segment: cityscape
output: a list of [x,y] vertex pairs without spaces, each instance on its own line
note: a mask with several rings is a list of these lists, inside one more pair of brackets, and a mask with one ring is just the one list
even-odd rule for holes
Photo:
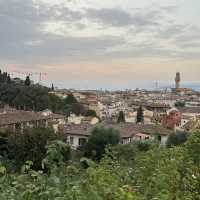
[[200,6],[199,1],[190,2],[183,0],[161,2],[160,0],[125,0],[121,1],[107,0],[10,0],[0,1],[0,40],[1,44],[0,53],[0,200],[157,200],[200,200],[200,81],[199,77],[200,53],[200,27],[198,22],[200,18]]

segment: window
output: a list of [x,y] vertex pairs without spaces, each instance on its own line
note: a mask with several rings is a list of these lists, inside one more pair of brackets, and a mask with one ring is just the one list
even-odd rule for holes
[[79,146],[84,146],[85,145],[87,141],[86,138],[79,138]]
[[74,137],[70,137],[70,144],[73,145],[74,143]]

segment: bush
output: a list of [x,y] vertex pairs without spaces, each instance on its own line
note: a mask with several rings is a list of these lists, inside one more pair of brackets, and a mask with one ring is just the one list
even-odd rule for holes
[[15,135],[10,135],[9,138],[9,155],[10,159],[14,160],[17,169],[20,169],[23,164],[27,161],[32,161],[33,163],[33,169],[38,170],[42,168],[42,160],[45,158],[46,154],[46,146],[49,142],[54,140],[58,138],[58,137],[51,128],[35,128],[31,129],[25,129],[23,134],[19,133]]

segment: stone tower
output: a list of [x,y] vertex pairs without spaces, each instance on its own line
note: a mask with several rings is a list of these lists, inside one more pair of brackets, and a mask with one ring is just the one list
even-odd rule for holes
[[175,83],[176,89],[180,88],[180,83],[181,79],[180,72],[177,72],[176,75],[175,79]]

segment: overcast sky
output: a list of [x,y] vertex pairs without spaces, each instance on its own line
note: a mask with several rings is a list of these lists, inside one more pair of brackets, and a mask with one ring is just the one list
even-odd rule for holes
[[[49,84],[53,81],[56,86],[69,88],[73,87],[78,88],[124,88],[147,87],[157,81],[161,81],[173,84],[174,77],[176,72],[181,71],[183,81],[191,81],[198,82],[200,73],[200,0],[164,0],[0,0],[0,64],[3,70],[11,72],[15,71],[30,72],[45,72],[48,74],[44,78],[44,83]],[[34,76],[35,81],[39,78]]]

